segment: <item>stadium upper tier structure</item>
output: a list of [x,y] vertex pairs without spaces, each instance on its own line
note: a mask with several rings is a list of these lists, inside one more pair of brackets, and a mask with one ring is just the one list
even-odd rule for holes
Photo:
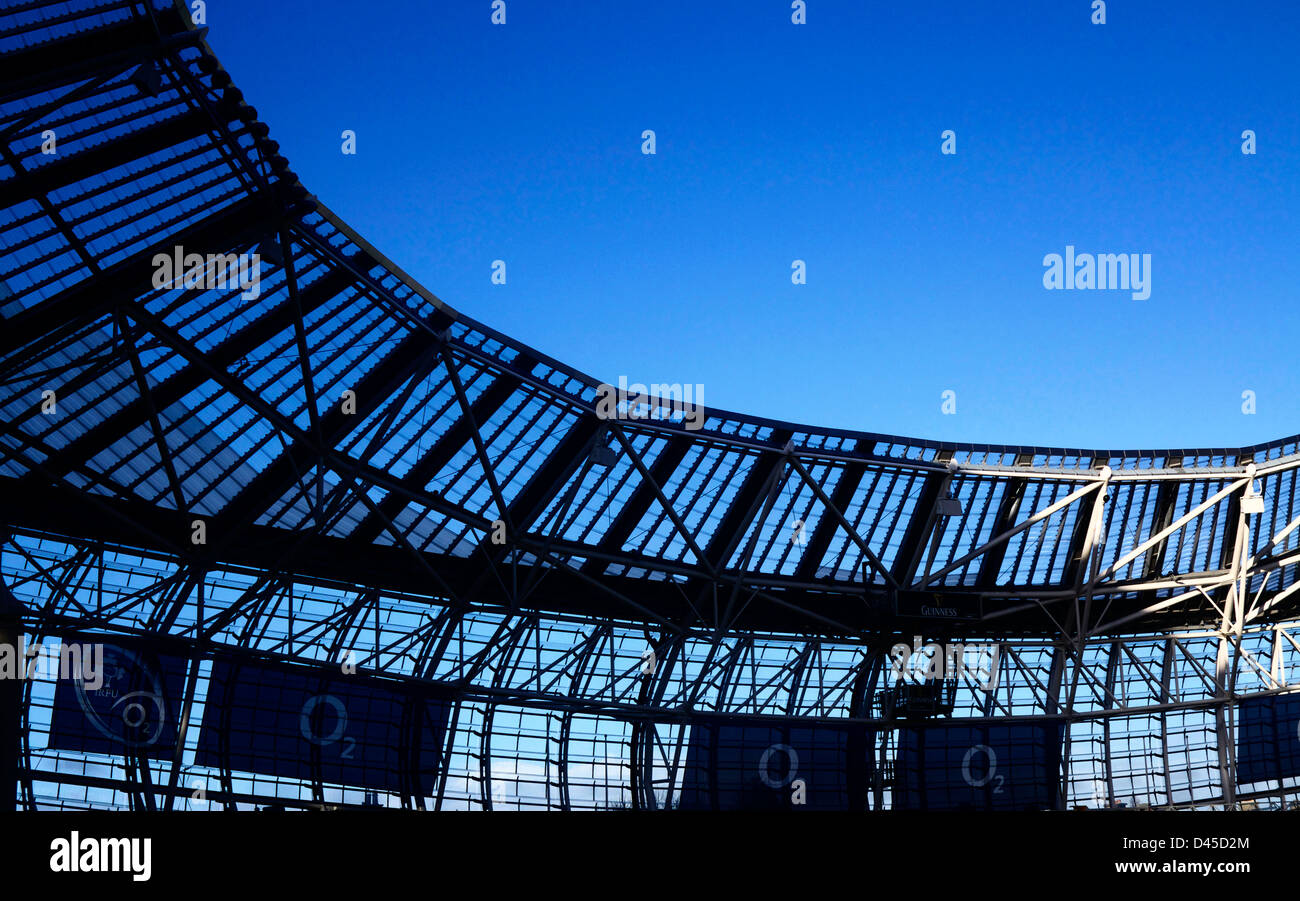
[[15,806],[33,808],[524,808],[1059,809],[1128,807],[1291,808],[1300,796],[1300,647],[1298,438],[1238,449],[1096,450],[937,443],[690,408],[683,398],[602,404],[602,383],[457,312],[415,282],[309,194],[181,5],[147,2],[11,2],[0,14],[0,775]]

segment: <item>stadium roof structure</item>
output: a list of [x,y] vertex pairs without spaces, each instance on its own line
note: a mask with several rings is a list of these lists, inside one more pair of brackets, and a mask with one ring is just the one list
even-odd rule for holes
[[[802,425],[708,408],[696,422],[683,402],[665,401],[661,418],[624,406],[611,418],[597,405],[603,383],[454,310],[398,268],[309,193],[179,3],[149,2],[19,3],[0,11],[0,506],[4,580],[38,633],[72,629],[148,637],[182,657],[238,648],[244,659],[321,662],[369,640],[362,668],[480,698],[480,733],[502,699],[592,718],[624,704],[632,732],[644,736],[646,716],[678,730],[701,708],[744,716],[876,722],[871,697],[896,636],[996,637],[1042,658],[1007,680],[1005,715],[1110,719],[1129,665],[1154,694],[1143,709],[1162,718],[1185,701],[1214,720],[1207,773],[1186,803],[1234,800],[1225,717],[1249,641],[1270,675],[1264,694],[1284,691],[1300,562],[1300,436],[1244,448],[1101,450],[945,443]],[[159,260],[181,253],[260,260],[260,284],[177,288],[158,282]],[[1209,679],[1199,701],[1176,697],[1182,658]],[[653,765],[627,762],[630,804],[645,805]],[[1091,715],[1072,705],[1093,680],[1099,696]],[[80,784],[136,796],[121,783],[83,775]],[[748,677],[756,694],[733,710],[726,705]],[[494,776],[484,769],[476,791],[489,807]],[[43,777],[28,759],[25,798]],[[758,703],[760,681],[785,699]],[[226,798],[266,797],[226,785]],[[591,688],[604,653],[604,692]],[[989,699],[970,715],[993,717]]]

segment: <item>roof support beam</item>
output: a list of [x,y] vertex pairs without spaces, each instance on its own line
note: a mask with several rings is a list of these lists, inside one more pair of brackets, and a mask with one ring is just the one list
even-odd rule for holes
[[699,564],[707,569],[711,577],[717,578],[718,567],[710,562],[705,553],[699,546],[686,524],[681,518],[651,472],[645,465],[631,443],[617,423],[610,423],[610,429],[658,500],[664,511],[689,547]]
[[446,368],[464,418],[468,420],[470,437],[485,478],[491,491],[501,517],[504,521],[508,530],[514,532],[514,524],[507,504],[496,476],[495,464],[489,455],[459,372],[459,364],[444,342],[439,344],[442,360]]
[[[1152,522],[1152,531],[1161,531],[1167,528],[1173,520],[1174,508],[1182,483],[1169,481],[1159,483]],[[1142,579],[1148,581],[1158,578],[1162,571],[1172,534],[1157,544],[1144,560]],[[1140,599],[1142,603],[1148,604],[1154,601],[1154,592],[1144,592]]]
[[[336,448],[338,443],[362,423],[406,380],[418,378],[433,365],[437,353],[423,334],[411,332],[351,389],[356,392],[357,406],[355,414],[344,414],[340,405],[334,403],[320,419],[320,448]],[[302,473],[323,464],[322,455],[309,443],[297,439],[242,490],[221,513],[218,521],[221,531],[237,528],[254,520],[273,505],[300,480]]]
[[[297,321],[300,309],[302,317],[308,315],[335,297],[351,283],[347,270],[335,269],[323,275],[300,292],[298,304],[287,298],[207,352],[204,357],[213,368],[227,369]],[[147,414],[147,399],[142,396],[126,404],[97,425],[67,444],[48,464],[53,471],[64,472],[86,461],[142,422]],[[200,367],[191,363],[165,380],[152,386],[152,400],[158,410],[165,410],[201,386],[209,378]],[[95,378],[94,372],[77,377],[59,389],[60,396]],[[23,418],[37,415],[37,408],[33,407]]]
[[865,465],[860,463],[850,463],[845,465],[830,496],[830,505],[840,516],[829,515],[829,511],[823,512],[806,545],[795,571],[795,578],[803,582],[815,578],[816,572],[837,529],[841,528],[840,522],[844,520],[843,511],[848,509],[866,471]]
[[[401,478],[402,483],[415,490],[422,488],[441,471],[451,459],[470,439],[471,426],[469,417],[461,416],[449,427]],[[474,422],[481,423],[491,418],[515,392],[521,383],[510,374],[501,374],[471,404]],[[350,535],[351,539],[360,542],[372,542],[383,530],[383,520],[378,516],[367,514]],[[390,520],[395,519],[410,502],[399,494],[390,493],[377,503],[379,513]]]
[[953,472],[931,473],[926,475],[902,539],[894,567],[895,578],[902,584],[908,585],[912,583],[936,519],[936,512],[939,499],[947,493]]
[[[533,524],[574,473],[588,461],[592,441],[598,430],[599,422],[594,417],[582,416],[571,427],[524,486],[506,507],[502,520],[510,525],[512,531],[507,531],[507,544],[495,545],[489,536],[479,543],[478,550],[486,560],[486,565],[476,578],[467,595],[478,596],[488,579],[495,577],[508,595],[507,601],[513,604],[518,595],[517,580],[512,573],[511,584],[515,588],[507,588],[496,569],[508,554],[513,554]],[[556,561],[549,547],[554,538],[548,538],[541,548],[530,548],[542,558],[552,560],[552,566],[564,567],[563,561]],[[576,572],[578,576],[590,580],[589,576]],[[556,528],[560,527],[560,515],[557,519]]]
[[137,159],[148,156],[204,134],[209,126],[206,116],[197,111],[189,111],[86,150],[60,157],[16,178],[0,184],[0,209],[7,208],[22,201],[41,197],[99,175]]
[[152,290],[154,256],[161,253],[171,254],[177,244],[205,251],[225,250],[255,239],[259,234],[266,208],[254,197],[247,197],[178,232],[169,235],[125,260],[8,319],[0,336],[0,357],[7,357],[15,350],[40,342],[20,359],[6,360],[5,374],[19,367],[37,351],[110,311],[117,305],[133,301]]
[[[617,554],[650,507],[658,492],[655,487],[667,484],[693,444],[688,438],[672,435],[649,468],[649,479],[644,477],[628,499],[620,508],[611,525],[599,542],[597,548],[600,553]],[[607,562],[596,558],[588,558],[581,567],[584,572],[597,573],[605,569]]]
[[1015,527],[997,535],[989,541],[937,571],[926,576],[918,587],[923,588],[985,553],[989,550],[1004,543],[1016,535],[1101,487],[1105,483],[1097,481],[1088,483],[1066,497],[1043,509]]
[[[896,590],[899,586],[893,576],[844,516],[826,495],[823,489],[811,476],[795,454],[791,453],[786,458],[827,509],[835,518],[861,552],[866,562]],[[864,582],[868,581],[864,574]]]
[[[283,434],[291,436],[299,443],[305,443],[327,466],[348,476],[358,475],[371,485],[387,491],[395,491],[475,528],[486,530],[490,524],[484,518],[453,504],[437,493],[429,490],[411,491],[381,469],[369,465],[366,461],[345,457],[330,446],[312,446],[313,437],[299,428],[285,415],[230,374],[211,367],[204,356],[158,317],[140,306],[123,309],[127,316],[145,325],[148,330],[189,361],[205,369],[208,376],[264,418]],[[362,493],[359,497],[364,503],[369,499]]]
[[529,529],[568,478],[580,467],[587,456],[591,442],[597,431],[598,422],[591,417],[582,417],[569,430],[544,463],[509,505],[508,510],[516,529],[522,534]]
[[1224,531],[1220,546],[1220,569],[1230,569],[1233,565],[1233,558],[1240,518],[1238,514],[1240,505],[1237,497],[1233,494],[1229,498]]
[[1108,466],[1103,469],[1104,479],[1103,491],[1094,497],[1090,511],[1086,514],[1081,510],[1076,519],[1069,546],[1069,555],[1061,581],[1062,586],[1072,586],[1077,593],[1082,587],[1084,580],[1092,575],[1089,568],[1097,541],[1100,537],[1101,524],[1104,513],[1104,506],[1108,499],[1109,476],[1110,471]]
[[161,39],[150,21],[136,17],[118,24],[101,26],[29,48],[0,55],[0,85],[4,85],[4,99],[43,92],[108,71],[119,70],[142,58],[152,58],[201,41],[206,33],[206,28],[190,31],[175,9],[156,11],[155,21],[165,34]]
[[175,508],[179,511],[184,511],[187,507],[184,495],[159,416],[157,408],[153,401],[152,392],[133,339],[126,332],[125,324],[123,321],[123,340],[140,396],[146,405],[151,430],[160,460],[168,478],[168,482],[172,492]]
[[[1087,590],[1090,594],[1095,586],[1113,575],[1178,529],[1216,505],[1242,487],[1249,484],[1254,475],[1253,463],[1244,478],[1235,480],[1168,526],[1161,530],[1107,567],[1090,582]],[[1102,483],[1093,483],[1089,488],[1094,488]]]
[[788,429],[773,430],[769,440],[770,449],[757,454],[753,464],[711,538],[703,549],[705,559],[700,562],[720,572],[731,557],[748,527],[766,499],[766,489],[771,478],[786,461],[782,450],[793,435]]
[[[991,533],[998,536],[1012,527],[1027,489],[1027,481],[1023,479],[1012,479],[1004,491]],[[1003,542],[985,553],[981,561],[976,583],[978,588],[989,588],[994,586],[1007,550],[1008,542]]]

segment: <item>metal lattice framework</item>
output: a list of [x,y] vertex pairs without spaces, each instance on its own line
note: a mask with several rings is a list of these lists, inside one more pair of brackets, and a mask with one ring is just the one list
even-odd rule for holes
[[[32,640],[68,630],[145,638],[186,660],[185,722],[196,721],[207,700],[214,656],[311,667],[354,654],[361,680],[428,686],[453,707],[434,792],[392,791],[384,803],[412,806],[671,807],[692,730],[702,723],[857,723],[872,731],[864,806],[889,807],[894,724],[873,704],[899,635],[1000,642],[998,689],[959,684],[952,716],[976,720],[1062,719],[1067,731],[1060,804],[1119,798],[1157,805],[1212,806],[1297,795],[1295,780],[1241,787],[1233,772],[1233,709],[1241,696],[1286,693],[1297,646],[1300,437],[1247,448],[1126,451],[949,444],[798,425],[710,409],[696,422],[681,403],[665,401],[663,417],[600,414],[599,382],[457,312],[407,276],[307,192],[179,4],[148,2],[17,3],[0,10],[0,413],[0,575],[22,610],[19,629]],[[69,753],[49,746],[53,684],[25,683],[19,796],[27,807],[193,805],[191,781],[205,784],[205,805],[356,803],[359,788],[195,766],[196,735],[183,731],[173,759]],[[180,247],[208,254],[260,254],[260,289],[157,287],[155,257]]]

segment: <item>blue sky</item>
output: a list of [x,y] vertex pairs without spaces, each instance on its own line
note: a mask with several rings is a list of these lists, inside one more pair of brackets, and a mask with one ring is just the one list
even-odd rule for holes
[[[808,0],[808,25],[791,25],[789,0],[507,0],[507,25],[490,25],[491,0],[262,2],[209,0],[209,41],[307,186],[378,248],[453,307],[603,380],[703,384],[706,405],[803,422],[937,439],[1086,447],[1216,447],[1261,442],[1300,432],[1297,212],[1300,208],[1300,117],[1296,117],[1300,3],[1111,1],[1105,25],[1091,25],[1090,0],[1005,3]],[[1152,254],[1151,298],[1139,302],[1123,291],[1045,291],[1043,257],[1070,244],[1082,252]],[[807,261],[807,285],[790,284],[793,259]],[[492,260],[506,260],[507,285],[490,284]],[[944,129],[957,132],[957,155],[939,153]],[[1257,132],[1258,154],[1241,154],[1242,130]],[[341,154],[342,130],[357,132],[357,155]],[[656,130],[657,154],[641,154],[642,130]],[[957,414],[941,414],[942,391],[956,391]],[[1255,391],[1257,414],[1242,415],[1242,391]]]

